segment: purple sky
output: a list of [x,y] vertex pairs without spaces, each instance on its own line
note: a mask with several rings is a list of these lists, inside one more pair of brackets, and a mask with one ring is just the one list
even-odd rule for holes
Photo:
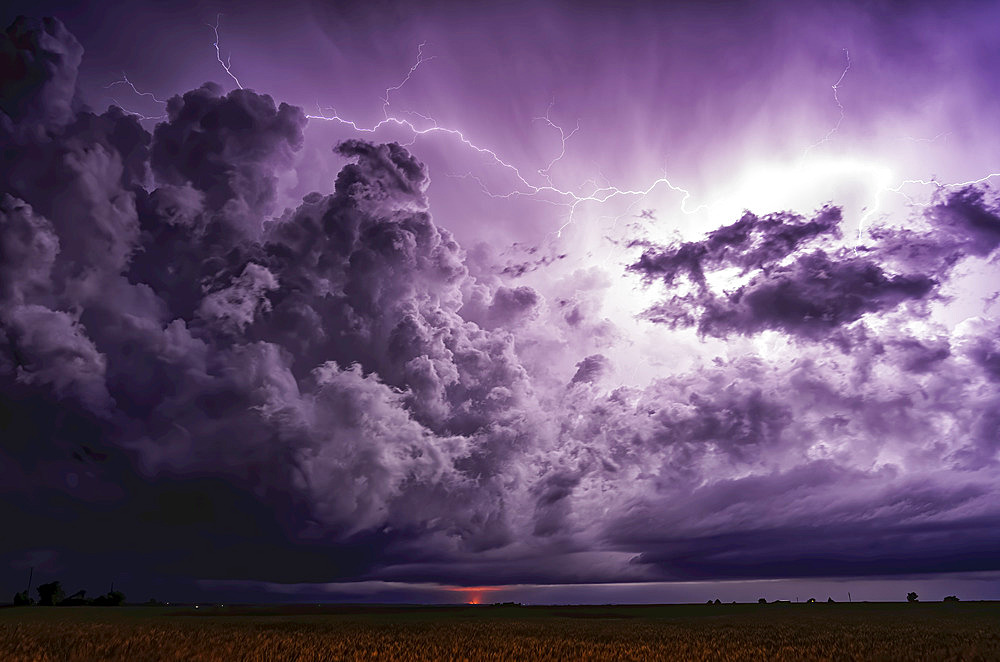
[[1000,367],[998,277],[1000,153],[998,3],[745,4],[741,3],[440,4],[414,9],[406,3],[133,3],[129,7],[17,2],[4,11],[0,51],[0,509],[11,533],[0,546],[6,592],[20,589],[27,571],[92,590],[113,578],[133,599],[167,599],[635,602],[818,598],[901,599],[912,589],[927,597],[997,598],[1000,587]]

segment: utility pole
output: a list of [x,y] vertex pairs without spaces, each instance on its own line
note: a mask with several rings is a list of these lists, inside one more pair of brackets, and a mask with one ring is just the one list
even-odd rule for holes
[[848,590],[849,602],[852,602],[851,595],[851,594]]
[[29,595],[29,600],[30,598],[30,591],[33,578],[33,566],[30,568],[28,585],[26,591],[26,595]]

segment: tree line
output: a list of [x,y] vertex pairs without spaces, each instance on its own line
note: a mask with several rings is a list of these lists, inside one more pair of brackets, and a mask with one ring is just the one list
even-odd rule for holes
[[125,600],[125,596],[121,591],[117,591],[112,588],[108,593],[92,598],[86,598],[86,590],[81,590],[69,596],[66,595],[60,581],[54,581],[39,585],[36,590],[38,594],[38,602],[31,598],[28,589],[15,594],[13,602],[15,606],[26,606],[36,604],[42,606],[79,606],[83,605],[96,606],[121,606]]

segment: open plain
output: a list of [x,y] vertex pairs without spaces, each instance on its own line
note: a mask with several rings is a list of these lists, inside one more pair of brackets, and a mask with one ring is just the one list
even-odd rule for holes
[[235,660],[286,661],[325,660],[655,660],[1000,660],[1000,602],[962,603],[858,603],[607,606],[347,606],[343,605],[130,607],[112,608],[72,607],[0,609],[0,659],[11,661],[154,660]]

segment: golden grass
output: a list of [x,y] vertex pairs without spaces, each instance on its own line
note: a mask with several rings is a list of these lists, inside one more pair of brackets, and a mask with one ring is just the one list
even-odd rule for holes
[[0,610],[0,660],[74,661],[79,660],[234,660],[258,661],[349,660],[832,660],[1000,660],[1000,605],[993,603],[961,603],[956,605],[920,604],[662,606],[644,607],[379,609],[375,608],[211,608],[198,610],[162,608],[14,608]]

